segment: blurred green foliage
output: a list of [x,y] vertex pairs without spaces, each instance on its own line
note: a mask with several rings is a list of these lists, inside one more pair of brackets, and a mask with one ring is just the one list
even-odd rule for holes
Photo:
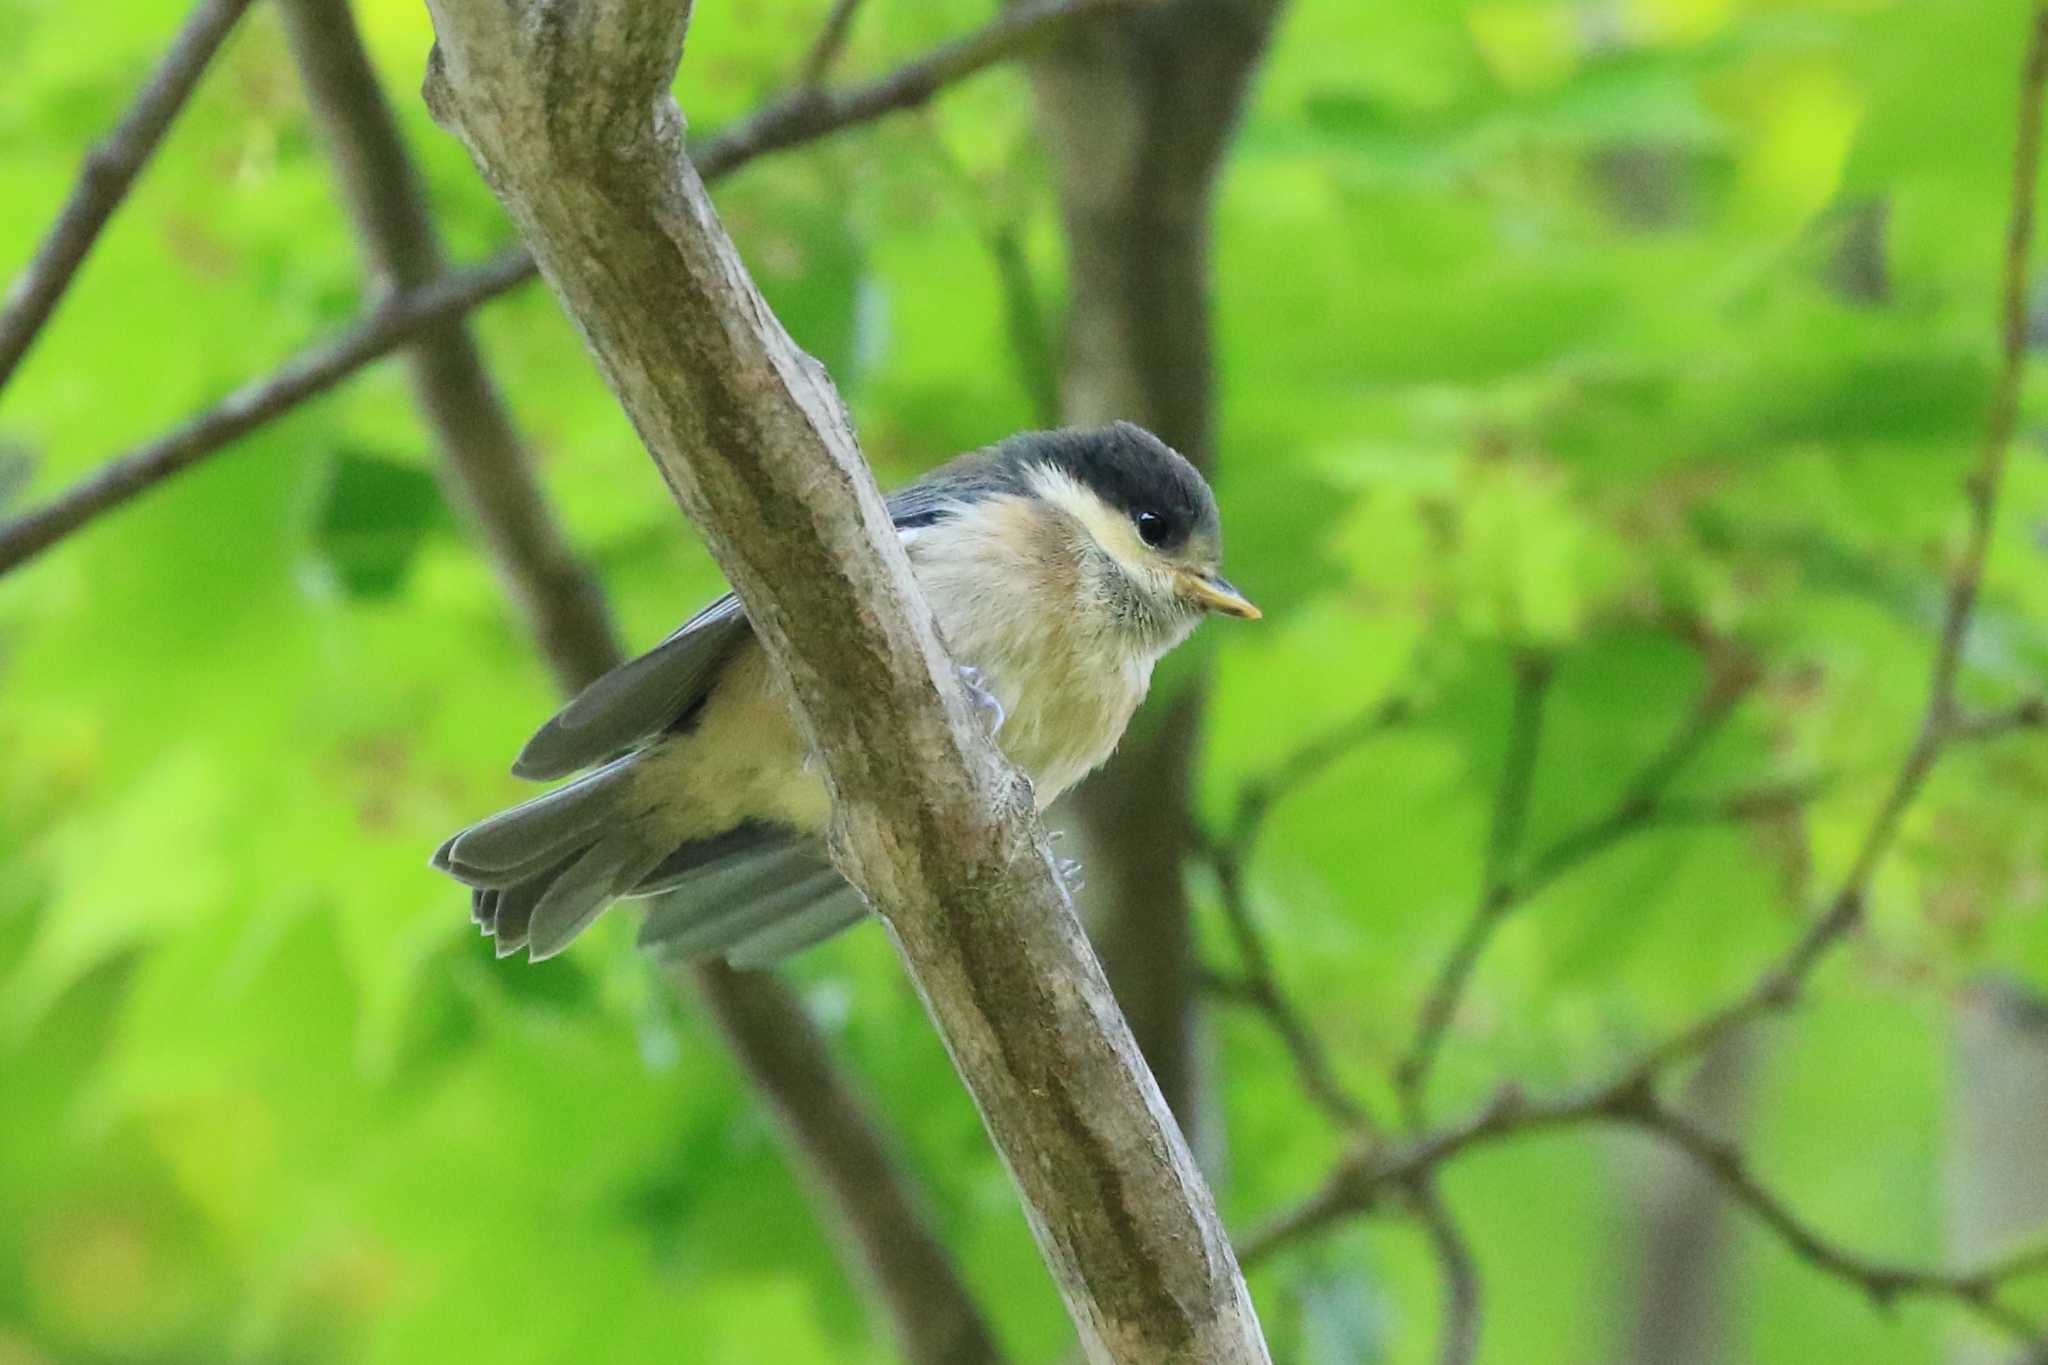
[[[1687,714],[1704,668],[1675,621],[1754,651],[1768,680],[1682,786],[1828,776],[1827,794],[1801,820],[1645,835],[1554,887],[1506,926],[1451,1037],[1437,1103],[1450,1114],[1509,1075],[1534,1088],[1567,1082],[1735,991],[1790,939],[1813,890],[1841,870],[1919,716],[1942,582],[1989,391],[2023,5],[1943,0],[1297,0],[1270,55],[1220,197],[1216,249],[1223,498],[1233,576],[1269,609],[1263,626],[1208,629],[1218,682],[1199,787],[1212,818],[1289,747],[1393,694],[1417,698],[1418,723],[1365,745],[1275,812],[1253,887],[1282,969],[1354,1082],[1376,1096],[1477,882],[1518,648],[1560,658],[1531,817],[1537,844],[1596,814]],[[718,1043],[635,960],[626,915],[543,967],[495,963],[425,856],[446,831],[516,795],[504,763],[552,703],[545,676],[472,541],[441,500],[401,375],[384,364],[0,582],[0,1362],[861,1361],[888,1357]],[[1036,376],[1012,349],[996,242],[1017,243],[1044,306],[1059,307],[1059,233],[1021,77],[1003,71],[947,95],[936,108],[744,171],[719,202],[773,304],[838,377],[885,481],[1034,421]],[[0,406],[0,441],[33,459],[40,497],[353,315],[360,274],[273,15],[253,10]],[[2027,738],[1962,753],[1940,772],[1878,880],[1871,928],[1822,974],[1823,1004],[1770,1033],[1753,1145],[1757,1166],[1823,1228],[1875,1253],[1939,1262],[1948,997],[1987,964],[2048,986],[2048,746]],[[944,1234],[1022,1360],[1058,1359],[1068,1328],[978,1123],[880,934],[868,929],[803,958],[794,975],[929,1185]],[[1574,1134],[1488,1150],[1453,1167],[1444,1194],[1469,1227],[1488,1286],[1487,1359],[1520,1365],[1612,1359],[1626,1333],[1639,1237],[1626,1140]],[[575,539],[597,563],[632,642],[651,642],[718,585],[550,297],[533,287],[483,311],[476,325]],[[180,17],[157,0],[16,0],[0,10],[0,264],[25,261],[92,139],[112,122]],[[1427,1359],[1436,1300],[1426,1245],[1402,1223],[1354,1228],[1261,1270],[1253,1286],[1281,1359]],[[1931,1362],[1954,1328],[1939,1308],[1883,1316],[1746,1225],[1735,1244],[1733,1360]],[[1229,1216],[1245,1224],[1311,1187],[1337,1151],[1257,1018],[1216,1012],[1211,1053],[1228,1138],[1217,1179]],[[2031,431],[2016,454],[1964,694],[1994,704],[2048,677],[2048,466]],[[699,129],[740,114],[787,81],[824,5],[701,3],[679,89]],[[469,260],[511,237],[491,197],[415,98],[431,33],[417,0],[357,5],[456,255]],[[984,5],[872,0],[854,31],[848,66],[871,70],[984,19]]]

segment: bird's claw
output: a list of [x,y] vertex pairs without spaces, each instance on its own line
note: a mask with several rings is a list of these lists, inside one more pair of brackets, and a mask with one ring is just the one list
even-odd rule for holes
[[984,712],[989,716],[988,729],[992,736],[1000,731],[1006,719],[1006,711],[1000,701],[991,690],[984,685],[984,675],[979,668],[968,665],[956,665],[956,672],[965,686],[976,709]]
[[1086,883],[1082,865],[1078,859],[1058,858],[1055,862],[1055,869],[1062,883],[1069,895],[1075,895],[1084,889]]

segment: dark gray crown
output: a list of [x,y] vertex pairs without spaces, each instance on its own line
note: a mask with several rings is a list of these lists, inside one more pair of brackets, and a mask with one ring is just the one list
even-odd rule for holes
[[1167,523],[1162,548],[1176,549],[1197,538],[1212,544],[1221,540],[1216,500],[1200,472],[1181,455],[1142,427],[1120,421],[1104,427],[1024,432],[941,467],[890,500],[898,526],[924,525],[945,516],[948,503],[971,502],[984,497],[1029,492],[1029,476],[1036,468],[1053,467],[1096,494],[1109,506],[1132,518],[1149,511]]

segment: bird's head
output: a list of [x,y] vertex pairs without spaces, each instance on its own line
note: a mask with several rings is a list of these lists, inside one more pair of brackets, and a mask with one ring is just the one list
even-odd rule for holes
[[1258,620],[1261,612],[1221,574],[1221,523],[1214,497],[1201,473],[1186,459],[1143,428],[1122,421],[1104,428],[1025,433],[1002,444],[996,452],[1026,494],[1067,523],[1084,582],[1114,619],[1162,650],[1181,640],[1206,613]]

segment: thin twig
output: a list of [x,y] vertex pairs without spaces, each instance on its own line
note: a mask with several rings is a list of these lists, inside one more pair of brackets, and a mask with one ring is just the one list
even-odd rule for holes
[[1280,762],[1269,774],[1244,786],[1224,839],[1198,833],[1196,845],[1216,872],[1219,899],[1240,963],[1240,973],[1229,977],[1207,974],[1203,987],[1264,1014],[1286,1046],[1307,1097],[1343,1129],[1368,1139],[1380,1130],[1364,1103],[1340,1082],[1321,1039],[1281,986],[1250,902],[1245,875],[1272,806],[1366,741],[1408,720],[1412,710],[1404,698],[1378,704],[1303,745]]
[[1073,24],[1142,7],[1148,0],[1064,0],[1007,10],[984,27],[944,45],[874,81],[839,91],[809,90],[793,94],[720,131],[716,139],[691,153],[706,181],[742,161],[815,138],[823,133],[921,106],[943,88],[1046,44]]
[[1378,1131],[1362,1101],[1349,1092],[1337,1077],[1322,1041],[1278,983],[1269,954],[1253,916],[1244,887],[1242,864],[1234,854],[1213,858],[1221,905],[1242,967],[1239,975],[1221,983],[1221,993],[1264,1014],[1288,1051],[1306,1095],[1340,1127],[1364,1134]]
[[435,323],[458,316],[531,276],[531,263],[524,252],[505,252],[485,264],[450,274],[423,288],[386,297],[343,333],[295,357],[270,376],[247,385],[168,432],[107,463],[43,505],[0,526],[0,574],[4,574],[99,516],[331,387],[372,360],[389,353]]
[[2048,728],[2048,696],[2033,696],[1998,711],[1954,718],[1947,728],[1945,737],[1948,743],[1980,742],[2002,737],[2013,732]]
[[[263,380],[252,381],[175,429],[111,461],[36,509],[0,525],[0,576],[81,527],[409,342],[421,329],[461,314],[535,277],[534,263],[524,248],[515,248],[411,293],[383,300],[339,335],[300,353]],[[718,180],[760,156],[781,151],[922,103],[940,90],[1043,42],[1066,24],[1130,8],[1137,0],[1073,0],[1007,14],[966,38],[942,46],[872,82],[835,94],[800,94],[779,99],[693,149],[692,156],[705,182]]]
[[1476,1262],[1460,1228],[1443,1201],[1433,1179],[1424,1176],[1411,1183],[1410,1192],[1412,1209],[1427,1234],[1438,1262],[1443,1291],[1443,1302],[1438,1359],[1440,1365],[1469,1365],[1477,1356],[1481,1316],[1481,1286]]
[[[1688,716],[1663,747],[1633,775],[1614,804],[1604,814],[1559,838],[1530,861],[1527,872],[1514,876],[1497,850],[1489,856],[1488,882],[1423,1003],[1413,1044],[1395,1072],[1412,1123],[1418,1122],[1431,1070],[1478,960],[1506,917],[1562,877],[1638,833],[1660,825],[1746,819],[1804,804],[1817,790],[1811,783],[1765,785],[1706,798],[1673,799],[1665,791],[1720,731],[1757,679],[1755,671],[1741,662],[1716,668]],[[1500,798],[1526,789],[1527,775],[1516,775],[1517,766],[1533,759],[1512,744]]]
[[817,90],[822,86],[842,53],[856,12],[862,0],[834,0],[834,4],[801,66],[797,84],[800,89]]
[[184,23],[167,52],[114,129],[88,152],[67,201],[33,257],[0,302],[0,388],[4,388],[58,303],[104,227],[128,193],[234,24],[248,7],[250,0],[202,0]]
[[1823,1273],[1856,1287],[1881,1306],[1910,1297],[1951,1300],[2024,1342],[2042,1341],[2043,1328],[2002,1302],[2003,1289],[2019,1279],[2048,1272],[2048,1252],[2035,1249],[1970,1271],[1954,1272],[1878,1260],[1853,1252],[1818,1231],[1754,1176],[1740,1150],[1665,1104],[1650,1085],[1625,1076],[1606,1085],[1540,1102],[1507,1087],[1466,1118],[1390,1148],[1354,1150],[1313,1194],[1239,1241],[1241,1260],[1247,1267],[1349,1217],[1373,1212],[1393,1193],[1411,1190],[1467,1151],[1497,1142],[1596,1124],[1634,1128],[1686,1155],[1734,1201],[1756,1216],[1796,1257]]
[[1520,851],[1532,791],[1546,699],[1553,676],[1553,663],[1546,655],[1526,651],[1514,663],[1514,697],[1503,764],[1491,820],[1480,895],[1421,1007],[1413,1042],[1395,1070],[1395,1085],[1408,1126],[1419,1127],[1429,1076],[1443,1036],[1474,967],[1500,921],[1512,904],[1512,866]]
[[1700,1053],[1759,1018],[1788,1008],[1798,999],[1817,964],[1862,921],[1869,883],[1889,850],[1906,813],[1949,743],[2038,722],[2036,707],[2025,702],[2009,714],[2013,724],[1986,725],[1958,719],[1955,695],[1963,651],[1990,547],[1996,507],[2014,431],[2025,361],[2029,263],[2038,188],[2044,88],[2048,88],[2048,5],[2037,5],[2032,17],[2020,92],[2011,206],[2002,274],[2002,362],[1979,459],[1965,485],[1971,525],[1965,550],[1952,574],[1923,720],[1892,785],[1874,815],[1848,871],[1822,912],[1789,951],[1742,995],[1643,1055],[1633,1073],[1643,1077]]

